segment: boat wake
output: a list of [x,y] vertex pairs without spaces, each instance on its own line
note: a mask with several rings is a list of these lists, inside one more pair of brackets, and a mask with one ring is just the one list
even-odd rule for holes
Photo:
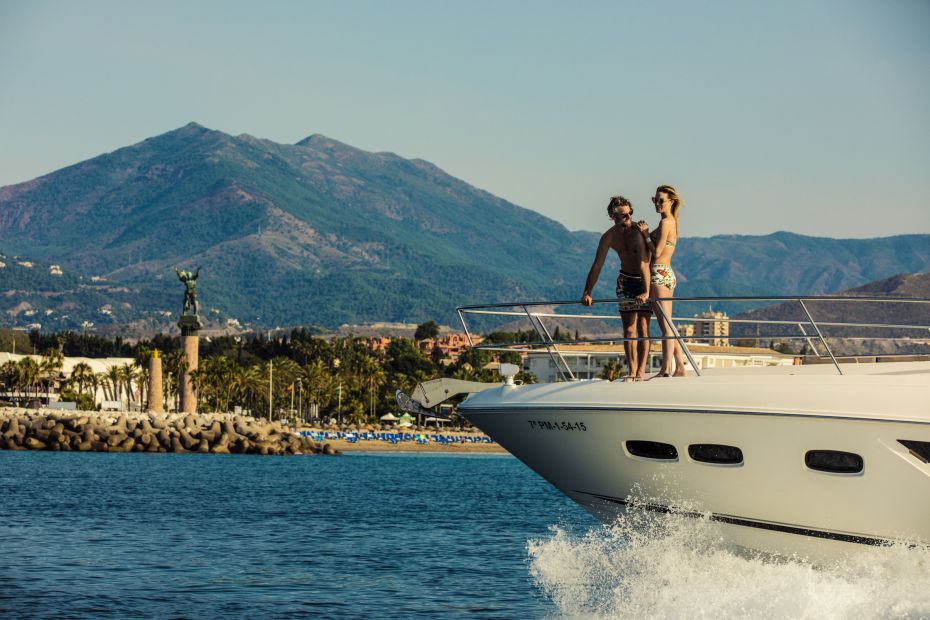
[[727,546],[717,532],[713,521],[674,514],[659,515],[645,510],[631,509],[611,526],[598,527],[581,534],[573,534],[558,526],[552,526],[548,537],[528,541],[529,567],[534,581],[554,603],[561,616],[591,618],[744,618],[748,617],[836,619],[845,618],[930,618],[930,588],[926,587],[930,569],[930,553],[899,547],[863,547],[861,553],[831,565],[816,568],[807,562],[752,556]]

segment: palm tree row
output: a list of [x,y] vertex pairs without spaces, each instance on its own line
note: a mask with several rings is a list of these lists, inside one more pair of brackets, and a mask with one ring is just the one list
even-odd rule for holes
[[[312,336],[303,330],[294,330],[289,338],[272,339],[259,336],[247,340],[236,337],[221,337],[202,340],[202,355],[197,368],[191,374],[202,411],[225,412],[239,407],[259,416],[297,415],[305,418],[311,410],[319,417],[372,422],[395,407],[393,394],[397,388],[410,392],[417,383],[441,376],[449,376],[469,380],[498,380],[494,372],[481,369],[491,358],[486,351],[469,351],[450,366],[443,366],[420,350],[412,340],[395,337],[384,350],[374,348],[368,338],[346,337],[328,339]],[[178,341],[164,336],[134,345],[134,363],[111,367],[102,373],[95,373],[87,363],[76,363],[68,377],[61,376],[62,356],[56,348],[48,351],[40,363],[29,357],[0,366],[0,383],[8,393],[22,398],[38,394],[41,387],[48,389],[58,379],[62,389],[97,400],[101,393],[105,400],[120,401],[129,406],[146,404],[149,359],[154,348],[162,349],[163,391],[166,409],[177,409],[181,377],[189,366]]]

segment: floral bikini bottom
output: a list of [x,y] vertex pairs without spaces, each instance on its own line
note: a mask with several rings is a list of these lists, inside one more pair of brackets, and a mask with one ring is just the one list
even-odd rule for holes
[[666,264],[660,264],[656,263],[651,266],[651,283],[653,284],[660,285],[669,289],[674,289],[677,282],[675,274],[670,265]]

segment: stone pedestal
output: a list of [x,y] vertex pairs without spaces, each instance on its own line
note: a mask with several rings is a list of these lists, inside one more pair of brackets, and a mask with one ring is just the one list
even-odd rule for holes
[[159,351],[155,350],[149,362],[148,411],[155,413],[164,413],[163,375],[162,368],[162,361]]
[[178,324],[182,332],[182,344],[184,355],[183,361],[186,365],[186,369],[182,372],[179,388],[179,410],[184,413],[196,413],[198,406],[197,399],[190,373],[198,368],[199,352],[199,331],[202,327],[199,317],[195,315],[182,315]]

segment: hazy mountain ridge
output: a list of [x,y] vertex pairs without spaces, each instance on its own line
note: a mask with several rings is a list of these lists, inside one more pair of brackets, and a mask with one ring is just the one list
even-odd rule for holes
[[[0,188],[0,250],[59,265],[67,272],[102,276],[137,290],[134,307],[155,309],[181,295],[172,270],[175,265],[203,266],[200,288],[207,303],[221,314],[260,326],[435,320],[452,324],[455,305],[522,299],[578,298],[600,233],[567,230],[561,224],[471,186],[426,161],[360,150],[317,133],[289,146],[247,135],[233,136],[192,124],[20,184]],[[818,239],[784,232],[760,237],[724,236],[682,239],[674,262],[681,282],[678,295],[824,293],[903,272],[930,269],[930,234],[866,240]],[[597,295],[611,296],[616,260],[612,258],[605,267]]]
[[[823,335],[831,338],[831,347],[836,355],[875,353],[929,353],[930,336],[926,328],[930,326],[930,303],[854,301],[812,301],[805,302],[814,320],[820,324]],[[866,297],[918,299],[930,299],[930,273],[901,274],[837,293],[838,296],[851,298]],[[808,326],[808,320],[803,308],[796,302],[787,302],[748,312],[737,317],[742,319],[792,321],[803,323],[809,334],[815,333]],[[788,333],[800,333],[785,326],[753,326],[746,324],[734,324],[732,333],[736,335]],[[857,328],[822,325],[831,322],[886,325],[921,326],[925,329]],[[851,338],[863,336],[878,338],[911,338],[913,342],[863,342]],[[814,337],[815,346],[820,342]],[[794,341],[796,348],[800,341]]]

